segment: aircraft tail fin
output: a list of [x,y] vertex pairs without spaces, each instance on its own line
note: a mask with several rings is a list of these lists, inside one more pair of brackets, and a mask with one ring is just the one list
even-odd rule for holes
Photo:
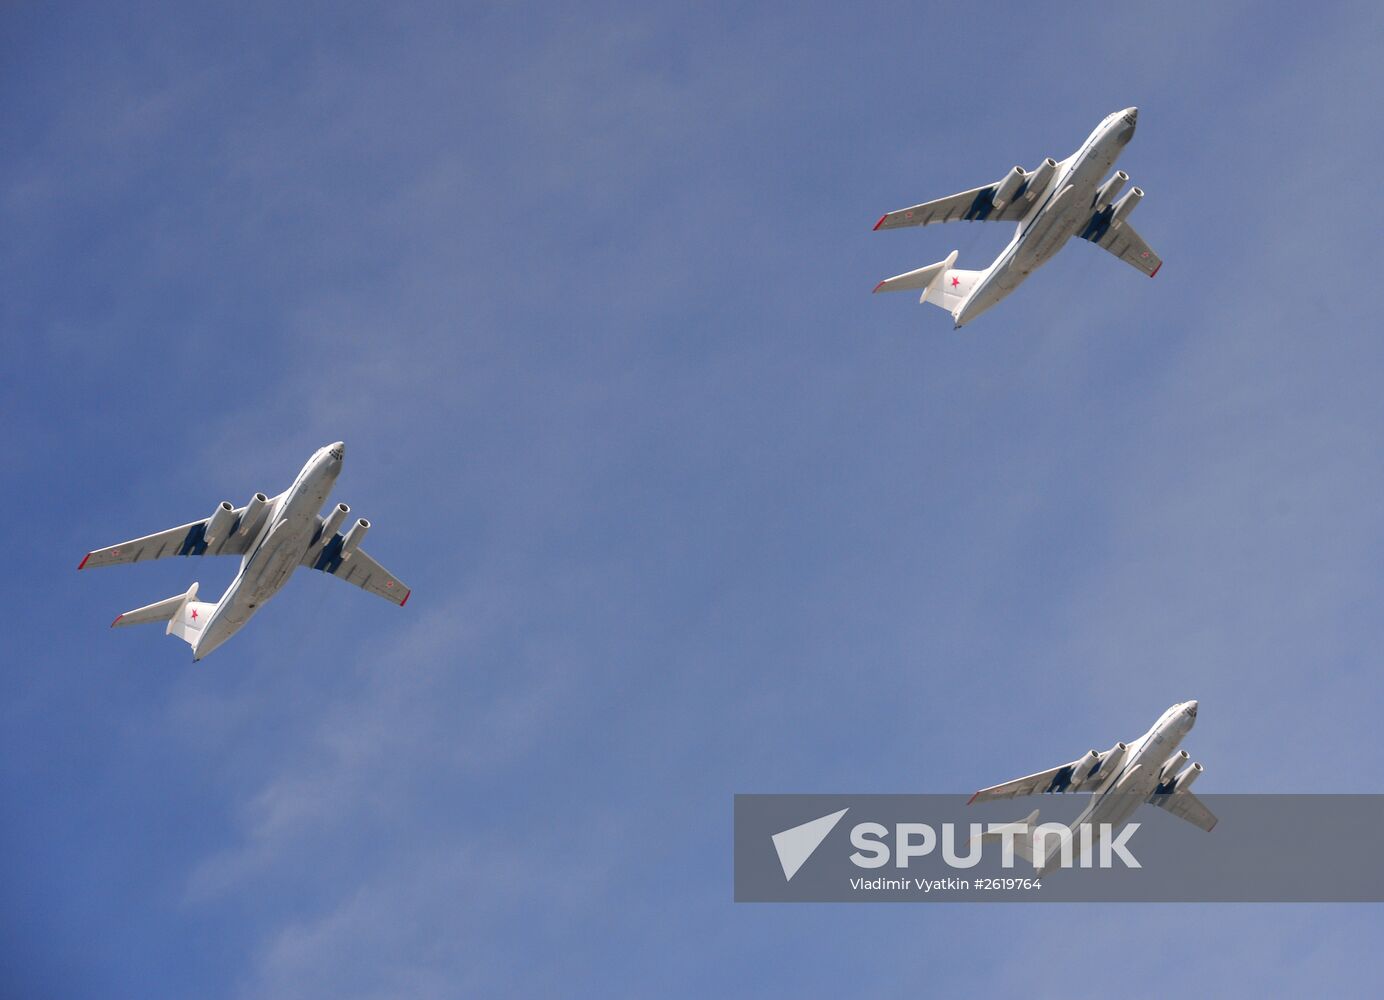
[[931,303],[953,314],[986,272],[953,268],[959,252],[954,250],[945,260],[881,281],[873,291],[921,290],[920,303]]
[[194,582],[187,592],[117,616],[110,627],[119,627],[160,622],[167,622],[166,633],[177,636],[195,647],[196,641],[216,605],[195,600],[199,584]]

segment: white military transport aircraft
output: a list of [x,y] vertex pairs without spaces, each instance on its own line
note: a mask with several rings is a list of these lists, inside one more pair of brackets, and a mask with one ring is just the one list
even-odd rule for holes
[[920,302],[930,302],[950,312],[958,329],[1003,299],[1076,235],[1097,245],[1151,277],[1157,273],[1162,261],[1128,223],[1128,217],[1145,193],[1137,186],[1115,200],[1129,176],[1122,170],[1100,183],[1136,130],[1137,107],[1107,115],[1076,152],[1060,163],[1048,157],[1031,173],[1016,165],[1000,182],[883,215],[874,229],[892,229],[962,220],[1017,222],[1017,233],[1002,253],[984,271],[953,269],[958,254],[955,250],[944,261],[881,281],[874,291],[921,290]]
[[[1084,824],[1097,831],[1105,823],[1113,830],[1123,825],[1142,803],[1154,804],[1208,832],[1217,824],[1217,818],[1189,788],[1203,772],[1202,764],[1189,761],[1189,752],[1177,748],[1195,724],[1199,704],[1195,700],[1170,706],[1145,735],[1129,744],[1118,742],[1108,751],[1090,750],[1079,760],[975,792],[967,804],[1045,793],[1091,792],[1092,799],[1070,827],[1074,831]],[[1051,867],[1061,844],[1053,844],[1045,856],[1035,857],[1033,838],[1015,837],[1015,850],[1043,873]],[[1032,834],[1037,823],[1038,809],[1019,822]],[[1080,857],[1081,837],[1071,837],[1073,859]],[[987,832],[986,840],[998,836]]]
[[166,633],[178,636],[191,646],[197,661],[235,634],[285,583],[299,565],[328,573],[403,607],[412,592],[358,546],[371,524],[360,517],[343,536],[337,532],[351,508],[339,502],[325,519],[318,514],[340,474],[345,444],[337,441],[316,451],[287,490],[273,499],[256,492],[245,507],[236,508],[224,500],[211,517],[86,554],[78,570],[163,558],[176,555],[241,555],[240,570],[219,601],[212,603],[197,602],[198,583],[183,594],[117,616],[111,627],[167,621]]

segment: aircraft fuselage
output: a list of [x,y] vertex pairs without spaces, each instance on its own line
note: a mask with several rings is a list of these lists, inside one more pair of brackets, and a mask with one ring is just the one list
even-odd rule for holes
[[[1073,829],[1086,825],[1098,831],[1104,823],[1112,830],[1118,830],[1159,787],[1163,767],[1175,753],[1195,724],[1197,703],[1193,701],[1174,705],[1165,712],[1147,733],[1132,743],[1118,770],[1104,781],[1087,806],[1071,825]],[[1081,857],[1081,839],[1072,837],[1073,859]],[[1058,848],[1053,846],[1040,871],[1051,861]]]
[[194,649],[194,655],[199,659],[234,635],[257,611],[283,587],[315,540],[319,527],[317,515],[331,493],[342,468],[345,448],[338,442],[318,450],[304,466],[288,489],[276,499],[254,543],[242,560],[236,576],[217,604]]
[[1102,182],[1134,134],[1138,112],[1132,108],[1108,116],[1087,138],[1078,150],[1059,165],[1053,181],[1018,225],[1014,238],[990,266],[954,317],[958,329],[1008,296],[1031,274],[1055,255],[1071,237],[1079,234],[1092,216]]

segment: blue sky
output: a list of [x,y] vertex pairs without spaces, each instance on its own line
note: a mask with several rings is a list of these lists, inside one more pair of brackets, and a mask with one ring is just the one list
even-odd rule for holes
[[[4,798],[0,994],[29,997],[339,997],[1062,994],[1081,981],[1131,997],[1162,995],[1171,963],[1203,994],[1373,994],[1380,911],[1372,906],[737,906],[731,903],[731,796],[768,791],[968,791],[1140,733],[1168,703],[1196,697],[1203,707],[1191,744],[1209,791],[1378,791],[1384,468],[1384,344],[1378,332],[1380,8],[1365,3],[1301,9],[1172,3],[1143,8],[896,4],[744,6],[325,5],[7,7],[0,17],[1,458],[8,473],[0,754]],[[232,578],[231,564],[177,560],[77,575],[83,552],[283,488],[316,446],[347,441],[337,496],[374,522],[370,550],[415,588],[405,610],[303,573],[234,641],[200,664],[156,629],[108,632],[114,614],[201,584],[213,596]],[[880,213],[1069,154],[1103,115],[1131,104],[1142,116],[1121,164],[1148,193],[1136,223],[1167,264],[1153,282],[1086,245],[1071,246],[1008,301],[963,331],[904,296],[869,296],[878,279],[961,252],[960,266],[983,266],[1008,227],[871,233]]]

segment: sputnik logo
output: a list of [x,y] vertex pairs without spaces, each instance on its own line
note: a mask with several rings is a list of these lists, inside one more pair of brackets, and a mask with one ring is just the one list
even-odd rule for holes
[[848,810],[843,809],[773,835],[772,838],[786,881],[790,881],[801,867],[811,856]]

